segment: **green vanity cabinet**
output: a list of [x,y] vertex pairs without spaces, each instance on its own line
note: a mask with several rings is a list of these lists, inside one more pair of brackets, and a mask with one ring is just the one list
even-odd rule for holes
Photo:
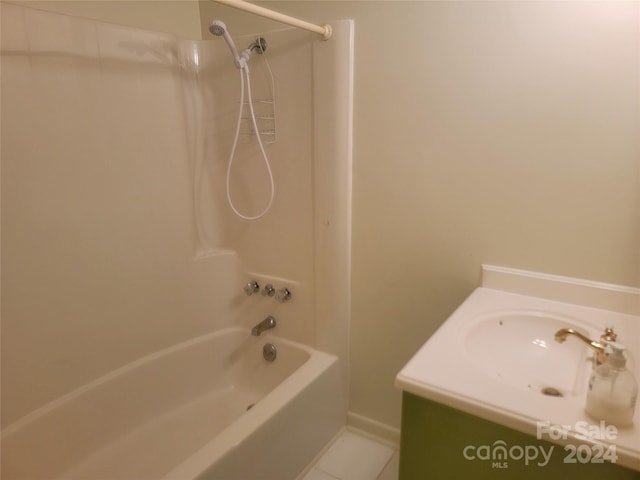
[[459,480],[468,479],[479,480],[488,479],[539,480],[640,480],[640,473],[606,461],[597,464],[613,452],[593,451],[585,446],[578,451],[573,448],[554,444],[409,393],[403,392],[399,480]]

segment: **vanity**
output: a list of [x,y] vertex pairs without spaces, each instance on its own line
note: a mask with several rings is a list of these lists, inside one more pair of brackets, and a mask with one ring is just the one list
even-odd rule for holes
[[640,289],[492,266],[484,265],[481,286],[473,292],[422,347],[397,375],[395,385],[403,391],[399,480],[446,479],[564,479],[571,478],[609,480],[640,479],[640,407],[636,407],[633,427],[620,428],[591,418],[584,411],[589,378],[593,367],[592,356],[598,353],[583,340],[590,339],[598,346],[611,327],[630,353],[627,366],[637,378],[640,358]]

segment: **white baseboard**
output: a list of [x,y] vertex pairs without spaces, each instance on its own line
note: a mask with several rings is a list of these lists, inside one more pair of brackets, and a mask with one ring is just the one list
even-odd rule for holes
[[371,438],[380,442],[388,445],[395,449],[399,449],[400,441],[400,429],[391,426],[364,416],[349,411],[347,414],[347,429]]

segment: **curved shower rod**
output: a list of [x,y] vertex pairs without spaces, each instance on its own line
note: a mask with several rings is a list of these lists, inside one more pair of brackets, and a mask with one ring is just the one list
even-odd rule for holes
[[280,13],[242,0],[212,0],[212,1],[268,18],[275,21],[310,31],[321,35],[323,40],[328,40],[332,34],[332,30],[330,24],[318,25],[311,23],[286,15]]

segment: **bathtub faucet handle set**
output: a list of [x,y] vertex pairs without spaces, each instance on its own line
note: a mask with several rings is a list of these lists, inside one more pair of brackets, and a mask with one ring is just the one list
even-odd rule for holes
[[276,301],[280,303],[284,303],[290,301],[292,296],[292,292],[286,287],[276,290],[272,284],[268,284],[261,290],[258,281],[252,280],[245,285],[243,289],[247,296],[250,296],[260,291],[262,296],[269,297],[274,297]]

